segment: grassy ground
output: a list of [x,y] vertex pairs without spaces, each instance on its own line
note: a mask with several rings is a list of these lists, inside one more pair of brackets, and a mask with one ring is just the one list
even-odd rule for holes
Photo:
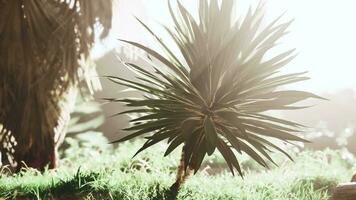
[[[80,143],[76,140],[68,140],[71,147],[62,152],[61,167],[55,171],[47,171],[42,174],[33,170],[25,170],[17,175],[3,175],[0,180],[0,196],[4,199],[103,199],[130,200],[155,200],[164,199],[165,192],[174,181],[174,175],[180,152],[176,152],[171,156],[162,158],[164,146],[157,145],[151,150],[131,159],[131,157],[143,141],[137,141],[133,143],[125,143],[115,148],[107,145],[93,145],[89,143]],[[225,168],[219,154],[206,160],[204,169],[189,179],[178,195],[180,200],[211,200],[216,199],[227,200],[231,199],[254,200],[327,200],[329,190],[340,182],[349,181],[354,169],[354,162],[342,159],[342,154],[337,151],[326,150],[324,151],[305,151],[298,153],[294,153],[295,162],[288,161],[280,154],[273,155],[280,167],[273,167],[269,170],[262,169],[244,155],[240,156],[245,173],[245,178],[233,177]]]

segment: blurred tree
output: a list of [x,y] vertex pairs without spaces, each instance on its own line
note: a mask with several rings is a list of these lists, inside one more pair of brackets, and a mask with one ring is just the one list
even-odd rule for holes
[[73,98],[77,92],[77,85],[80,80],[88,80],[87,72],[88,66],[81,64],[88,59],[89,53],[95,39],[97,26],[102,26],[101,38],[107,36],[111,27],[112,9],[112,0],[0,0],[0,125],[0,148],[2,155],[2,160],[19,169],[24,165],[42,170],[48,163],[50,168],[56,167],[56,150],[64,136],[66,124],[69,120],[70,107],[74,103]]

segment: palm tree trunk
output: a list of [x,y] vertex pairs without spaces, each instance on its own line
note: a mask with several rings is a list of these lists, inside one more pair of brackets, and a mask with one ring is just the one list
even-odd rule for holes
[[37,169],[43,171],[47,166],[49,170],[57,167],[58,159],[58,150],[59,146],[63,143],[67,130],[68,125],[70,121],[70,114],[73,109],[75,105],[75,99],[77,98],[78,92],[77,85],[74,85],[65,93],[59,102],[60,106],[60,110],[53,113],[51,112],[51,107],[47,112],[51,117],[57,116],[54,121],[56,121],[55,127],[49,126],[44,129],[39,135],[46,136],[41,142],[35,140],[30,149],[26,153],[19,156],[18,159],[18,170],[24,167],[29,167]]
[[185,166],[188,164],[186,163],[185,162],[185,152],[184,154],[185,144],[182,149],[180,163],[177,169],[177,174],[175,183],[171,186],[168,192],[167,198],[170,200],[174,200],[177,198],[179,190],[186,180],[191,176],[192,172],[191,168],[189,166]]
[[[20,112],[16,112],[10,113],[9,117],[12,117],[11,123],[4,125],[8,131],[2,134],[7,137],[2,137],[1,144],[5,144],[5,148],[1,148],[2,158],[3,163],[10,166],[14,171],[18,171],[24,168],[33,168],[42,171],[46,169],[53,169],[57,167],[58,156],[57,149],[62,143],[64,139],[70,119],[70,114],[74,106],[78,91],[76,85],[68,90],[60,99],[56,104],[48,104],[43,108],[46,112],[36,112],[36,110],[40,108],[40,103],[44,99],[37,99],[32,107],[32,111],[30,117],[23,117]],[[18,124],[30,124],[29,129],[23,129],[19,128]],[[28,138],[23,139],[23,136],[28,136]]]
[[[27,167],[36,169],[42,171],[46,169],[44,168],[52,169],[56,168],[57,164],[57,150],[55,146],[54,145],[50,147],[44,148],[37,143],[35,143],[28,152],[20,156],[16,156],[17,160],[16,161],[18,164],[17,168],[17,172],[23,168],[27,168]],[[54,144],[54,140],[52,140],[51,143]]]
[[1,149],[2,164],[6,165],[16,172],[20,171],[23,168],[33,168],[42,171],[47,167],[51,170],[57,166],[57,150],[55,141],[53,137],[51,137],[52,134],[48,133],[43,135],[48,135],[48,137],[45,137],[41,140],[31,140],[31,144],[29,145],[18,139],[13,135],[13,131],[9,132],[9,137],[14,139],[6,139],[0,143],[3,145]]

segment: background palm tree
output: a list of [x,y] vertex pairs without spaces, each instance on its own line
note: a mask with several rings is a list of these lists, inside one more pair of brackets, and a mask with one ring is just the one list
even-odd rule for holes
[[75,95],[78,82],[84,77],[87,68],[79,64],[87,59],[91,48],[95,40],[96,26],[102,25],[101,39],[107,35],[111,26],[112,10],[112,0],[0,0],[0,7],[0,134],[0,147],[3,161],[7,160],[15,167],[20,168],[23,162],[30,167],[42,169],[48,164],[50,168],[56,167],[56,149],[64,135],[66,124],[69,118],[69,108],[73,101],[70,99]]
[[[199,19],[195,19],[178,1],[178,11],[176,12],[169,6],[174,28],[164,27],[175,43],[184,59],[180,59],[150,28],[141,23],[153,36],[166,54],[161,54],[150,48],[135,42],[124,41],[143,50],[150,56],[146,59],[151,69],[146,69],[133,63],[123,63],[137,74],[137,80],[130,80],[120,77],[108,76],[110,80],[121,85],[143,92],[143,98],[109,99],[114,102],[122,102],[132,109],[119,114],[137,113],[139,117],[132,118],[133,125],[125,130],[134,132],[116,142],[122,142],[150,132],[146,142],[138,153],[161,141],[168,140],[168,145],[165,155],[169,154],[182,144],[182,155],[180,164],[178,168],[176,181],[171,188],[171,198],[175,198],[180,186],[191,173],[198,171],[206,155],[211,155],[217,150],[221,153],[232,173],[236,170],[243,177],[243,173],[235,153],[245,152],[263,167],[268,167],[267,161],[274,163],[269,154],[272,148],[290,157],[282,148],[275,144],[269,139],[278,139],[285,142],[295,141],[308,142],[297,135],[303,131],[303,125],[271,116],[264,112],[271,110],[291,110],[303,108],[292,104],[310,98],[322,98],[311,93],[302,91],[284,90],[280,87],[292,83],[307,80],[303,73],[285,74],[278,73],[280,69],[291,61],[295,56],[293,49],[271,57],[265,56],[286,32],[291,22],[278,23],[279,18],[263,27],[262,22],[264,18],[263,3],[254,10],[250,9],[246,16],[234,21],[235,0],[223,0],[219,6],[219,0],[199,0]],[[155,61],[160,61],[165,67],[159,67]]]

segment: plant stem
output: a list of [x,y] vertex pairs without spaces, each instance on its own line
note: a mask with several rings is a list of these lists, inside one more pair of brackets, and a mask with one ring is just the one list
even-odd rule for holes
[[356,174],[354,174],[351,180],[351,182],[356,182]]
[[182,149],[180,163],[177,169],[177,174],[175,183],[171,186],[169,190],[168,197],[166,197],[170,200],[175,200],[181,187],[184,183],[190,176],[192,173],[192,171],[188,165],[186,168],[187,163],[185,163],[185,144]]

